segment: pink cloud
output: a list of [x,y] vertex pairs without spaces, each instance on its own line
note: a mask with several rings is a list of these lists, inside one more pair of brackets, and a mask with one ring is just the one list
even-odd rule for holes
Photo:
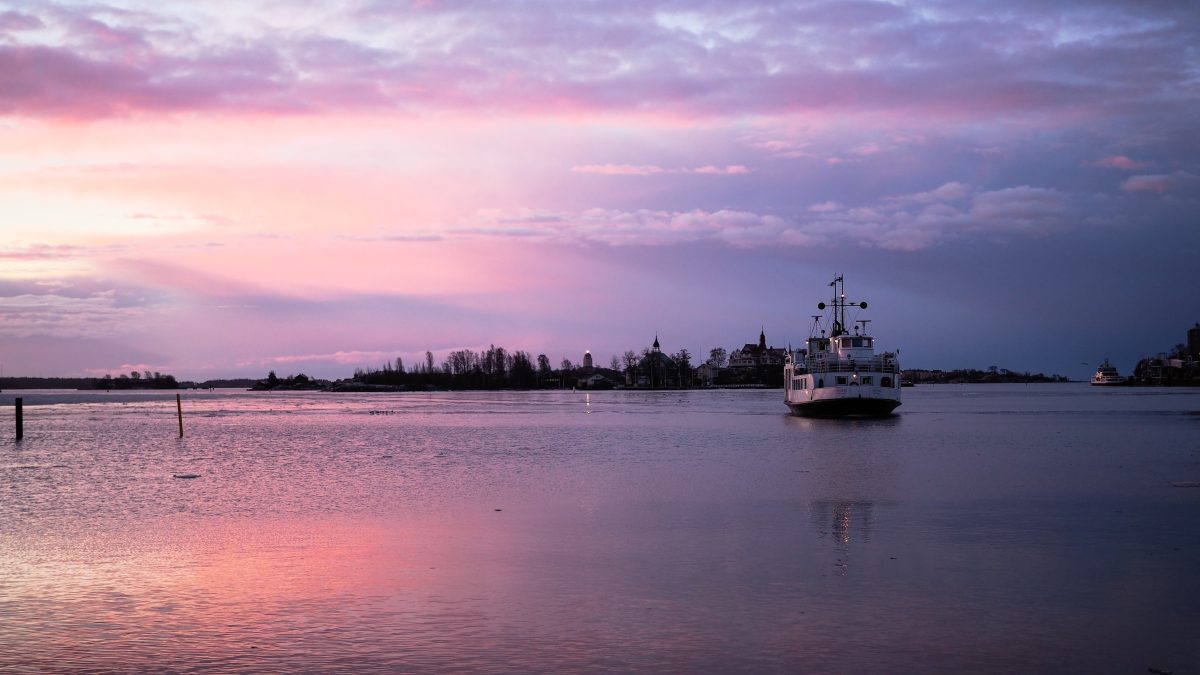
[[740,165],[728,165],[724,167],[719,167],[711,165],[699,167],[692,170],[693,173],[702,174],[732,175],[747,174],[751,171],[747,167]]
[[867,142],[856,147],[850,151],[854,154],[862,156],[867,156],[877,154],[884,151],[884,147],[878,144],[879,143]]
[[1088,166],[1099,168],[1104,168],[1126,170],[1134,170],[1148,167],[1151,163],[1136,161],[1124,155],[1111,155],[1086,164]]
[[970,186],[957,181],[950,181],[931,191],[917,193],[905,195],[899,199],[906,201],[920,203],[946,202],[965,199],[973,192]]
[[125,252],[129,247],[124,244],[77,245],[69,244],[49,244],[39,243],[21,247],[0,248],[0,260],[27,261],[39,261],[96,258],[104,257]]
[[809,206],[808,211],[816,213],[828,213],[843,210],[844,206],[838,202],[832,201],[828,201]]
[[1121,190],[1128,192],[1152,192],[1161,194],[1183,190],[1195,190],[1200,188],[1200,176],[1184,171],[1177,171],[1170,174],[1146,175],[1131,176],[1121,183]]

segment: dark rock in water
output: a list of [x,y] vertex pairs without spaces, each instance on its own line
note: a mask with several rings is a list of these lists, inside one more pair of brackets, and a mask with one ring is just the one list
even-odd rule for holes
[[179,479],[195,479],[201,476],[197,474],[173,474],[173,477]]

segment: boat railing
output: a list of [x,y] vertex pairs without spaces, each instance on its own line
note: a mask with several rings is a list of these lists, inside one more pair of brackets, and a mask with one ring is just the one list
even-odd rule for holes
[[796,364],[798,372],[822,373],[835,372],[873,372],[896,373],[900,371],[897,361],[890,357],[877,356],[869,359],[836,359],[810,358]]

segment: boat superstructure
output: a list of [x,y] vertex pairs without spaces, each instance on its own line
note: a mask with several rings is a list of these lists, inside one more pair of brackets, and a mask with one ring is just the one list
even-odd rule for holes
[[814,323],[805,348],[789,352],[785,360],[784,379],[785,402],[794,414],[817,417],[877,417],[890,415],[900,403],[901,373],[896,352],[875,353],[875,337],[867,333],[868,320],[856,320],[852,330],[847,326],[846,313],[848,308],[867,309],[867,302],[852,303],[846,300],[843,275],[838,275],[829,285],[834,289],[832,304],[818,303],[818,309],[831,309],[832,316],[826,320],[822,315],[813,315]]
[[1109,360],[1106,358],[1093,375],[1091,379],[1091,385],[1098,386],[1107,386],[1122,385],[1126,382],[1124,377],[1120,376],[1116,368],[1110,364]]

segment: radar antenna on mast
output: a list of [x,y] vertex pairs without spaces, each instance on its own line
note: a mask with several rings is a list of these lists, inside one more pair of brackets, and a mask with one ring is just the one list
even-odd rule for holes
[[[853,303],[846,300],[846,295],[844,291],[844,277],[840,273],[830,284],[834,289],[832,302],[833,320],[829,337],[836,337],[845,333],[846,317],[846,308],[850,306],[856,306],[862,309],[866,309],[868,305],[864,302]],[[819,303],[817,307],[823,311],[826,307],[825,303]]]

